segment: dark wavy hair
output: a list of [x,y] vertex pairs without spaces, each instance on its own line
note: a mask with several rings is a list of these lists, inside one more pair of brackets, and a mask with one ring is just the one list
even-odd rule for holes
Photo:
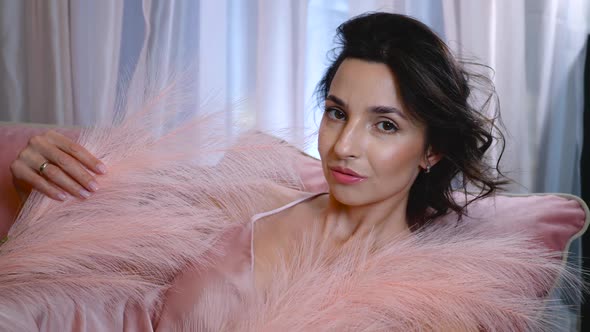
[[[339,46],[333,51],[335,57],[316,88],[318,102],[323,103],[328,94],[331,83],[340,64],[348,57],[387,65],[393,73],[406,111],[411,118],[426,126],[426,147],[430,147],[431,151],[442,155],[442,159],[427,173],[421,172],[410,189],[407,213],[409,226],[413,229],[419,228],[435,218],[454,210],[460,218],[466,213],[466,206],[476,200],[490,195],[508,182],[499,169],[499,160],[494,164],[489,164],[485,154],[495,141],[500,144],[500,158],[504,152],[505,140],[500,127],[499,107],[493,84],[485,75],[470,73],[465,68],[468,63],[456,60],[447,46],[433,31],[421,22],[404,15],[388,13],[369,13],[353,18],[339,26],[336,38]],[[475,81],[488,88],[484,101],[478,109],[472,104]],[[465,203],[459,203],[453,194],[459,190],[465,198]],[[496,105],[493,118],[488,118],[484,114],[492,105]],[[475,192],[468,195],[468,187]]]

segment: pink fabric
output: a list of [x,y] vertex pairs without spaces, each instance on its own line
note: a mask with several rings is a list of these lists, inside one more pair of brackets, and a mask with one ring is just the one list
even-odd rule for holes
[[303,182],[303,185],[306,191],[315,193],[322,192],[327,192],[329,188],[325,179],[320,161],[318,160],[303,154],[300,154],[298,158],[296,165],[297,165],[297,171],[300,175]]
[[[154,324],[155,331],[210,331],[203,326],[197,328],[185,326],[188,321],[207,320],[207,316],[212,314],[207,302],[211,292],[231,288],[230,291],[222,291],[225,309],[238,307],[239,303],[240,292],[248,288],[252,281],[251,274],[252,253],[251,249],[252,235],[252,223],[228,231],[221,241],[222,247],[218,248],[223,254],[219,255],[209,254],[210,257],[215,257],[211,268],[207,269],[187,267],[177,276],[163,297],[163,307]],[[206,308],[198,308],[200,303]]]
[[[534,195],[522,196],[498,196],[477,201],[468,208],[469,219],[478,222],[492,223],[507,231],[531,234],[538,239],[543,246],[553,250],[561,252],[566,251],[570,240],[584,229],[588,218],[582,205],[582,201],[572,196],[559,196],[554,194]],[[453,221],[453,216],[447,216],[440,221]]]
[[[71,299],[54,300],[54,306],[45,308],[41,311],[31,312],[28,306],[23,305],[12,309],[19,312],[18,318],[14,325],[0,324],[3,332],[32,331],[35,326],[37,331],[53,331],[57,332],[76,331],[99,331],[146,332],[154,330],[152,313],[155,301],[159,294],[155,292],[151,294],[146,294],[145,300],[141,303],[127,302],[123,301],[114,303],[97,298],[93,304],[81,304]],[[0,312],[0,322],[3,318]]]
[[16,159],[18,152],[22,150],[27,144],[29,139],[33,136],[41,134],[51,129],[55,129],[63,134],[72,138],[76,138],[80,130],[73,128],[56,128],[48,126],[39,125],[11,124],[0,124],[0,238],[4,237],[7,233],[15,218],[19,205],[19,200],[18,195],[13,185],[11,173],[9,168],[11,163]]

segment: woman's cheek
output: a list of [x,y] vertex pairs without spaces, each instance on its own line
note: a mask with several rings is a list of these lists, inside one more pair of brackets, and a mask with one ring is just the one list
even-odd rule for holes
[[318,151],[322,160],[326,156],[330,149],[333,142],[334,130],[325,119],[323,119],[319,129],[318,138]]

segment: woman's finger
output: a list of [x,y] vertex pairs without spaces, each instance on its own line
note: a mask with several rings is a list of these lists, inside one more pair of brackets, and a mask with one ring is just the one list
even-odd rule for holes
[[103,163],[97,158],[80,145],[67,137],[55,131],[51,131],[47,133],[47,135],[59,149],[66,153],[70,155],[79,161],[87,168],[98,174],[105,174],[107,171],[105,164]]
[[85,199],[90,197],[91,193],[70,177],[59,167],[50,163],[49,163],[43,171],[42,175],[52,183],[63,189],[73,196]]
[[[56,147],[51,142],[41,141],[35,143],[35,149],[39,154],[40,158],[36,158],[31,166],[33,169],[35,163],[41,164],[46,160],[50,161],[53,165],[47,169],[51,174],[44,172],[44,174],[50,176],[50,180],[72,193],[72,190],[76,190],[76,196],[80,196],[87,197],[87,191],[98,191],[98,185],[93,175],[88,172],[79,161]],[[72,183],[72,179],[77,182],[76,186]],[[85,190],[79,186],[85,187]],[[54,167],[59,168],[57,171]]]
[[[38,153],[29,151],[23,154],[25,155],[23,159],[30,169],[39,174],[50,183],[57,186],[63,190],[74,196],[82,198],[87,198],[90,196],[90,192],[81,186],[77,181],[72,178],[58,166],[51,163],[51,157],[46,157]],[[41,171],[40,166],[45,164],[46,161],[47,163]]]
[[50,183],[36,172],[28,165],[24,161],[20,160],[15,160],[10,167],[14,177],[18,180],[32,185],[32,188],[40,192],[53,199],[61,201],[65,201],[67,198],[67,194]]

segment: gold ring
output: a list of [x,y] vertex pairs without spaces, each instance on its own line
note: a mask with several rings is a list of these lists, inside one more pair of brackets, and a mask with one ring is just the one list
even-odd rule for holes
[[48,165],[49,165],[49,161],[46,161],[42,163],[39,168],[39,173],[42,174],[43,174],[43,172]]

